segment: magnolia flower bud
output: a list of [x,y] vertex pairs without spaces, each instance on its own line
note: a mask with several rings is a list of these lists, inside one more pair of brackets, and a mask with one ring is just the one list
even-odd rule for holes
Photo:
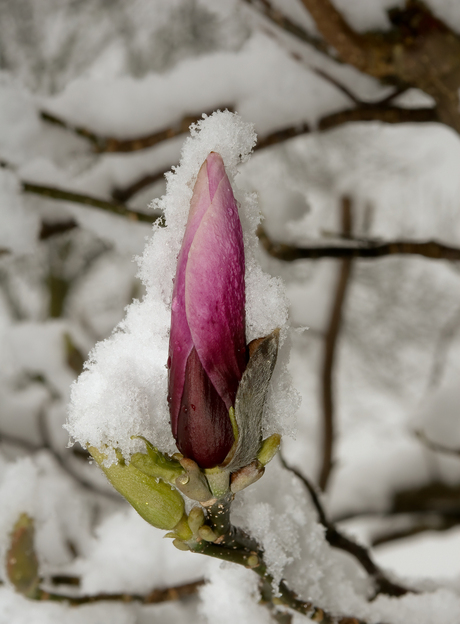
[[246,366],[244,254],[243,235],[236,202],[221,156],[212,151],[200,169],[194,188],[186,230],[179,255],[173,293],[169,355],[169,399],[172,431],[179,449],[184,456],[195,461],[202,468],[209,468],[222,464],[236,439],[228,411],[234,406],[238,386]]

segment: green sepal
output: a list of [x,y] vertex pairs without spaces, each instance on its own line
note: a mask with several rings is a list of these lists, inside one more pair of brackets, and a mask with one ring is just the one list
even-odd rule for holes
[[189,525],[187,516],[184,512],[184,514],[180,520],[174,528],[173,532],[175,535],[175,537],[183,541],[187,541],[191,539],[193,535],[193,533]]
[[280,330],[276,329],[268,336],[259,341],[247,365],[239,384],[235,400],[234,414],[229,414],[233,429],[237,428],[238,436],[223,465],[229,472],[233,472],[249,464],[256,458],[261,444],[264,407],[271,379],[275,366],[277,358]]
[[112,485],[148,523],[160,529],[169,530],[173,529],[182,518],[184,511],[184,501],[179,492],[160,479],[148,475],[134,466],[132,462],[126,463],[120,453],[116,453],[119,462],[108,467],[103,464],[107,458],[105,454],[94,447],[89,447],[88,450],[99,465]]
[[257,456],[258,461],[264,466],[268,464],[274,457],[278,451],[280,446],[281,440],[281,434],[273,434],[267,438],[263,441],[258,453]]
[[176,478],[184,472],[179,462],[162,453],[155,447],[148,440],[142,436],[133,436],[144,441],[147,450],[147,454],[138,452],[132,455],[130,462],[139,470],[145,474],[151,477],[159,478],[173,485]]

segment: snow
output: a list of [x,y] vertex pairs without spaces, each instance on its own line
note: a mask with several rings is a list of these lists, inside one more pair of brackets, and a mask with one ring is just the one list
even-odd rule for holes
[[[92,352],[87,369],[73,387],[67,428],[72,438],[83,445],[118,447],[127,458],[141,444],[131,436],[143,435],[164,451],[174,451],[174,444],[168,423],[166,369],[170,302],[176,261],[185,227],[194,180],[202,163],[212,150],[222,154],[230,180],[236,175],[239,163],[247,159],[255,141],[254,129],[238,116],[226,111],[205,118],[191,128],[191,137],[184,142],[180,166],[167,175],[167,193],[154,205],[164,211],[167,227],[154,226],[154,233],[139,261],[140,275],[147,291],[142,302],[136,301],[128,308],[126,316],[110,339],[98,344]],[[235,186],[235,195],[240,204],[240,214],[244,232],[246,267],[246,335],[248,342],[285,326],[287,321],[287,305],[281,281],[262,272],[257,259],[257,239],[254,233],[261,217],[254,196],[241,193]],[[268,397],[267,417],[275,421],[264,428],[268,435],[283,428],[282,423],[284,414],[291,422],[297,398],[288,381],[285,354],[280,372],[273,382],[275,389]],[[110,461],[115,459],[112,451]]]
[[202,574],[204,559],[172,548],[170,540],[165,540],[160,532],[149,525],[131,507],[109,516],[99,524],[87,548],[87,556],[75,561],[72,566],[73,572],[81,577],[81,588],[84,593],[90,595],[107,592],[112,593],[138,593],[147,594],[155,588],[179,585],[193,579],[198,579]]
[[38,219],[24,204],[23,200],[20,193],[20,184],[16,177],[12,172],[0,168],[0,221],[6,225],[0,229],[0,249],[7,252],[23,253],[34,248],[36,244],[36,239],[38,231]]
[[403,543],[396,542],[382,545],[375,550],[376,561],[385,569],[389,569],[404,577],[428,579],[441,582],[447,578],[451,578],[457,586],[460,578],[460,564],[458,555],[460,548],[460,534],[458,527],[442,533],[428,532],[405,539]]
[[2,502],[2,512],[0,528],[0,554],[2,565],[0,574],[3,581],[6,580],[4,565],[6,551],[8,547],[11,532],[16,521],[22,513],[27,513],[35,522],[35,546],[40,565],[40,573],[44,576],[70,562],[73,557],[68,543],[72,543],[77,551],[85,552],[89,536],[90,520],[90,508],[79,490],[66,475],[60,472],[54,459],[46,452],[42,451],[31,458],[27,457],[1,467],[0,478],[0,494]]
[[[268,333],[275,325],[286,327],[264,430],[291,433],[299,395],[297,439],[282,439],[286,460],[315,481],[321,453],[321,361],[338,264],[332,260],[280,263],[257,248],[253,232],[261,218],[272,239],[297,245],[340,243],[340,199],[345,193],[353,196],[354,233],[358,236],[387,239],[435,240],[459,247],[459,140],[452,130],[436,124],[388,126],[379,123],[346,125],[324,134],[305,135],[247,157],[254,139],[251,123],[260,135],[305,121],[313,127],[321,116],[353,105],[347,97],[312,70],[320,66],[366,101],[376,101],[391,90],[351,68],[339,66],[266,24],[235,0],[153,1],[114,2],[106,13],[102,2],[80,3],[75,19],[69,20],[70,1],[50,10],[50,0],[5,3],[0,21],[3,67],[0,77],[0,158],[11,165],[0,170],[0,247],[10,251],[0,257],[0,548],[4,553],[13,523],[24,510],[36,520],[36,543],[42,574],[73,573],[81,577],[83,593],[119,591],[142,592],[206,576],[208,582],[196,600],[147,607],[106,603],[78,607],[25,600],[7,587],[0,587],[0,624],[50,623],[250,622],[265,624],[272,616],[258,601],[257,578],[252,572],[176,550],[119,499],[111,497],[96,468],[73,456],[62,426],[74,372],[68,365],[63,337],[68,332],[84,357],[99,339],[89,367],[73,390],[72,421],[83,443],[111,441],[133,452],[132,433],[144,433],[168,452],[176,450],[169,430],[165,391],[171,277],[185,222],[194,176],[210,148],[222,153],[241,206],[248,262],[248,338]],[[460,372],[459,273],[455,263],[411,257],[354,262],[334,371],[337,434],[336,461],[324,505],[331,519],[367,513],[347,522],[362,523],[364,536],[391,507],[396,491],[420,487],[436,479],[455,486],[460,480],[460,463],[457,457],[428,449],[413,431],[420,431],[434,442],[459,449],[458,380]],[[405,624],[459,623],[458,530],[426,534],[376,548],[372,555],[387,570],[423,593],[366,602],[372,588],[357,561],[329,547],[302,484],[274,461],[261,481],[236,497],[232,519],[263,542],[272,574],[285,579],[302,596],[335,613],[347,613],[372,623]],[[22,179],[110,199],[112,191],[146,174],[167,170],[180,160],[184,136],[133,154],[94,154],[86,140],[39,120],[42,108],[105,135],[130,138],[170,126],[185,115],[232,104],[240,118],[224,113],[204,120],[184,148],[180,168],[168,176],[166,195],[155,205],[167,211],[168,228],[161,230],[76,204],[20,193]],[[387,0],[333,0],[357,31],[388,28],[387,8],[404,3]],[[62,276],[69,288],[60,319],[49,319],[48,275]],[[50,241],[36,241],[42,219],[65,220],[73,216],[80,228]],[[451,0],[428,0],[435,13],[460,33],[459,5]],[[314,34],[314,24],[298,0],[272,2]],[[69,470],[96,489],[83,488],[47,451],[35,452],[43,442],[40,422],[46,424],[53,447]],[[131,199],[129,205],[148,213],[148,203],[166,191],[162,181]],[[406,107],[433,105],[429,97],[412,88],[394,101]],[[139,256],[144,287],[135,277],[134,255]],[[26,38],[20,7],[33,18]],[[76,559],[68,547],[68,540],[79,547]],[[206,17],[207,33],[194,27]],[[308,620],[295,613],[294,624]]]

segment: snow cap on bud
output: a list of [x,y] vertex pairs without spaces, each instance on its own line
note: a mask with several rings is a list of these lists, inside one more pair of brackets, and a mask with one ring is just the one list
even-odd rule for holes
[[234,437],[229,411],[234,405],[238,386],[246,366],[244,254],[243,235],[236,202],[221,156],[211,151],[199,171],[193,192],[186,230],[179,255],[173,293],[169,353],[169,399],[172,431],[180,451],[188,458],[192,459],[202,468],[210,468],[222,463],[233,445]]

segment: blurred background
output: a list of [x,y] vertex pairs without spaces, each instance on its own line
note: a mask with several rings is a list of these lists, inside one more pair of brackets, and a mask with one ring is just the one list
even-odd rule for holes
[[[374,562],[393,574],[457,587],[460,576],[460,139],[460,5],[448,0],[413,1],[379,0],[259,0],[0,0],[0,501],[2,557],[6,558],[13,525],[21,509],[36,519],[36,550],[45,586],[68,595],[157,593],[169,601],[168,587],[185,586],[175,597],[196,593],[202,573],[201,562],[174,550],[131,514],[78,446],[69,447],[64,425],[70,389],[95,343],[108,337],[133,298],[143,298],[134,257],[141,254],[152,223],[161,216],[153,201],[165,192],[164,173],[177,163],[190,124],[218,109],[235,111],[254,124],[259,138],[253,157],[242,166],[237,185],[256,194],[264,218],[259,234],[263,269],[283,278],[290,302],[292,354],[289,368],[302,399],[295,436],[283,440],[283,461],[316,487],[328,521],[369,548]],[[108,607],[115,622],[202,621],[196,598],[129,610],[129,605]],[[78,621],[11,600],[7,622],[18,622],[27,613],[33,622]],[[80,621],[101,621],[97,601]]]

